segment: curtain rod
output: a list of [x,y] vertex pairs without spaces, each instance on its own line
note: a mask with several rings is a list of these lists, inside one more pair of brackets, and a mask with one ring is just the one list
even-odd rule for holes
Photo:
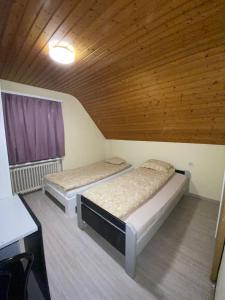
[[48,100],[62,103],[64,102],[61,100],[56,99],[48,97],[34,95],[23,93],[16,92],[8,90],[2,89],[1,90],[0,88],[1,92],[5,93],[18,95],[22,96],[33,97],[31,98],[36,98],[44,100]]

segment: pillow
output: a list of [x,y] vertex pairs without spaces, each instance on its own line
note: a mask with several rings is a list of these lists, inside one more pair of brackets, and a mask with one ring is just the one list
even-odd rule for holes
[[122,164],[126,162],[124,159],[117,157],[111,157],[113,158],[106,159],[104,162],[116,165],[118,165]]
[[158,160],[152,159],[151,159],[147,161],[140,166],[142,167],[152,169],[158,171],[165,172],[169,172],[171,168],[175,168],[172,165],[166,162]]

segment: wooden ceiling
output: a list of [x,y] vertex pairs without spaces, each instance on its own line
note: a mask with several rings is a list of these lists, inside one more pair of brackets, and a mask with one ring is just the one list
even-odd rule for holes
[[[106,138],[203,143],[225,144],[225,0],[220,0],[108,0],[16,0],[0,0],[0,78],[72,94],[79,99],[102,132]],[[73,44],[76,49],[77,62],[73,65],[65,66],[54,63],[48,56],[48,44],[49,40],[66,40]]]

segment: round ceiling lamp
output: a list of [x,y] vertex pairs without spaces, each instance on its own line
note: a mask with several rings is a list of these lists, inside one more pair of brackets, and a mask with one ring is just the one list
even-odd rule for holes
[[55,61],[62,64],[70,64],[74,62],[75,60],[75,52],[73,46],[66,42],[61,42],[55,41],[49,43],[49,56]]

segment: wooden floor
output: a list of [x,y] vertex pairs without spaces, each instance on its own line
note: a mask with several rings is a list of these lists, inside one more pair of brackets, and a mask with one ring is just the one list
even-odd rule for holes
[[27,194],[25,198],[42,223],[43,229],[45,252],[52,300],[92,300],[105,299],[120,300],[131,299],[135,300],[156,299],[185,300],[211,300],[212,286],[209,280],[209,275],[213,250],[214,234],[218,209],[218,204],[210,201],[187,197],[183,198],[158,232],[138,258],[137,273],[135,281],[128,277],[123,268],[123,257],[106,242],[90,229],[84,232],[77,229],[76,218],[70,219],[45,195],[40,192]]

